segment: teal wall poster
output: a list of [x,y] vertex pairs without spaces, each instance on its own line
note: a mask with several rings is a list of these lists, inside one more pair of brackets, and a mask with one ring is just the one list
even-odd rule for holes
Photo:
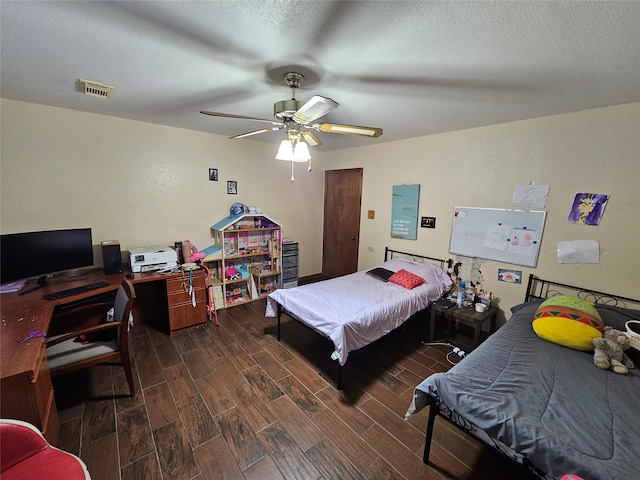
[[418,212],[420,185],[397,185],[393,186],[392,195],[391,230],[391,237],[410,240],[417,240]]

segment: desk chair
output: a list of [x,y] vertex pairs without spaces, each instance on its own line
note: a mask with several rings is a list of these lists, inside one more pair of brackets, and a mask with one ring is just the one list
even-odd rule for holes
[[37,429],[29,423],[17,420],[0,419],[0,477],[4,480],[91,480],[87,467],[81,459],[74,455],[51,446]]
[[[135,291],[131,282],[125,279],[117,290],[114,306],[114,320],[110,322],[104,322],[97,324],[94,320],[93,325],[82,322],[81,327],[72,329],[67,333],[48,337],[46,341],[46,351],[49,368],[52,377],[119,359],[123,367],[132,398],[135,393],[129,353],[128,332],[128,321],[135,297]],[[74,319],[81,314],[91,318],[96,318],[96,311],[101,318],[105,318],[108,310],[112,305],[108,303],[101,303],[83,306],[72,311]],[[75,340],[83,337],[87,340],[83,343]]]

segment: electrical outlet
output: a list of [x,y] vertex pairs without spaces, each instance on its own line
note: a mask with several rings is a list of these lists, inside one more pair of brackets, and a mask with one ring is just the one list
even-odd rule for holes
[[368,210],[368,219],[374,219],[375,217],[375,211],[373,210]]

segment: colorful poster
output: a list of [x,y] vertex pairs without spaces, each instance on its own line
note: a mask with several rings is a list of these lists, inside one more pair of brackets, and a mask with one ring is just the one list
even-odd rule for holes
[[397,185],[393,186],[392,195],[391,230],[391,237],[412,240],[417,240],[418,211],[420,185]]
[[498,281],[509,283],[518,284],[522,284],[522,271],[516,270],[498,268]]
[[577,193],[574,199],[568,218],[569,222],[594,226],[599,225],[601,219],[604,211],[605,206],[610,195],[605,194]]

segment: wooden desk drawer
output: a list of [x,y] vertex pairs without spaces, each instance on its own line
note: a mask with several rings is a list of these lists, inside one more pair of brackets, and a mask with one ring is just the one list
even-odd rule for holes
[[174,306],[169,308],[169,312],[170,334],[186,328],[191,328],[206,323],[207,319],[206,302],[202,301],[196,303],[195,309],[191,303]]
[[[169,307],[191,302],[191,296],[188,292],[189,284],[189,275],[185,272],[184,280],[180,277],[168,279],[167,282],[167,295]],[[205,281],[203,272],[199,270],[193,273],[193,286],[196,296],[196,301],[204,301],[206,297]]]
[[39,352],[33,376],[27,373],[2,382],[2,398],[0,414],[3,418],[12,418],[22,420],[32,424],[42,432],[50,443],[56,446],[58,438],[58,418],[54,394],[45,354],[44,344]]
[[185,272],[184,278],[181,276],[172,278],[167,280],[167,293],[169,320],[169,329],[172,334],[178,331],[204,324],[207,320],[206,305],[206,292],[204,272],[201,270],[193,271],[193,286],[196,302],[195,308],[192,303],[192,296],[188,293],[189,283],[189,273]]
[[[178,305],[187,304],[191,304],[192,300],[191,295],[183,290],[173,293],[167,293],[168,304],[169,308]],[[195,289],[196,302],[200,302],[205,301],[206,297],[206,289],[204,287],[196,288]]]

